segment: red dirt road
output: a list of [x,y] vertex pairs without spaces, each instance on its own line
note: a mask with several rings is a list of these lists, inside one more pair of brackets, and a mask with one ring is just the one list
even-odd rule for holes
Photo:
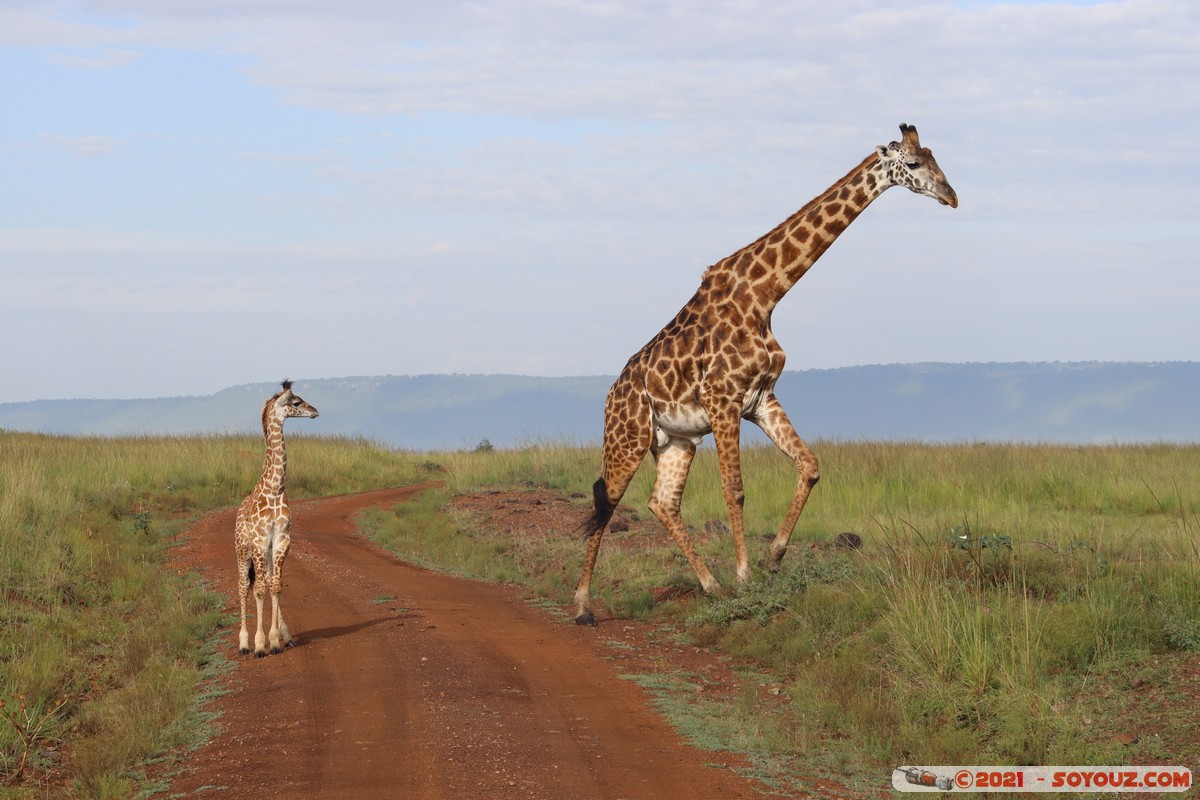
[[[355,534],[352,517],[363,508],[401,503],[426,487],[418,486],[293,503],[293,545],[285,568],[284,613],[299,646],[263,659],[236,655],[236,629],[225,635],[236,669],[220,680],[227,692],[214,701],[221,733],[190,756],[167,794],[174,797],[319,799],[560,798],[610,800],[725,800],[755,796],[758,785],[714,763],[738,764],[736,757],[701,751],[689,746],[657,715],[636,683],[622,679],[604,643],[606,625],[594,629],[562,624],[570,610],[557,615],[522,603],[515,589],[449,577],[408,565]],[[205,516],[187,532],[175,558],[204,575],[236,614],[233,538],[234,509]]]

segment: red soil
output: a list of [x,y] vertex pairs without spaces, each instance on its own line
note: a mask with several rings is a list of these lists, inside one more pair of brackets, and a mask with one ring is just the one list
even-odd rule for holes
[[[732,771],[743,764],[737,756],[699,751],[685,742],[657,715],[636,683],[620,678],[634,658],[642,671],[666,657],[689,660],[688,669],[707,678],[706,688],[732,685],[728,669],[715,658],[696,649],[648,642],[643,631],[620,621],[605,620],[595,629],[568,624],[571,610],[544,611],[522,602],[518,589],[449,577],[408,565],[356,535],[351,518],[363,508],[401,503],[425,488],[420,486],[293,503],[293,546],[287,562],[283,608],[299,646],[263,659],[236,655],[236,629],[227,631],[228,651],[237,666],[219,681],[225,692],[211,704],[220,714],[220,733],[190,756],[169,789],[170,796],[217,798],[378,798],[457,799],[554,798],[727,800],[754,796],[764,788]],[[204,517],[187,532],[176,558],[203,574],[236,614],[232,509]],[[636,647],[613,647],[606,641],[637,638]]]

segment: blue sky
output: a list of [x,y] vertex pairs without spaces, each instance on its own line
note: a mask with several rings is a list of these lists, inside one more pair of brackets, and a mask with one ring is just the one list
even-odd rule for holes
[[1098,3],[883,2],[604,2],[388,3],[377,0],[100,0],[77,2],[0,1],[0,364],[0,402],[63,397],[144,397],[210,393],[237,383],[372,374],[446,373],[612,374],[691,297],[704,267],[759,237],[912,122],[961,197],[954,211],[900,189],[885,194],[851,227],[777,309],[773,325],[794,369],[921,361],[1200,360],[1199,171],[1193,151],[1200,138],[1200,7],[1190,0]]

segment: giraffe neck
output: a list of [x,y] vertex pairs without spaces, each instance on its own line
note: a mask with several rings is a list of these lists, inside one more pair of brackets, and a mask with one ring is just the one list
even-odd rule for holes
[[283,496],[285,488],[286,456],[283,434],[283,421],[272,417],[264,418],[264,436],[266,444],[266,451],[262,475],[259,484],[261,491],[265,494],[275,496]]
[[872,153],[844,177],[764,236],[709,268],[703,283],[711,287],[714,298],[730,297],[747,312],[759,311],[768,315],[782,298],[870,203],[891,185],[877,155]]

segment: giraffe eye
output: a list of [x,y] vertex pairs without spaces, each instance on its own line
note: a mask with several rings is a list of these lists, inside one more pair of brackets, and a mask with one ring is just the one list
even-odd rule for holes
[[912,170],[917,169],[920,165],[920,161],[910,161],[905,164],[908,169]]

